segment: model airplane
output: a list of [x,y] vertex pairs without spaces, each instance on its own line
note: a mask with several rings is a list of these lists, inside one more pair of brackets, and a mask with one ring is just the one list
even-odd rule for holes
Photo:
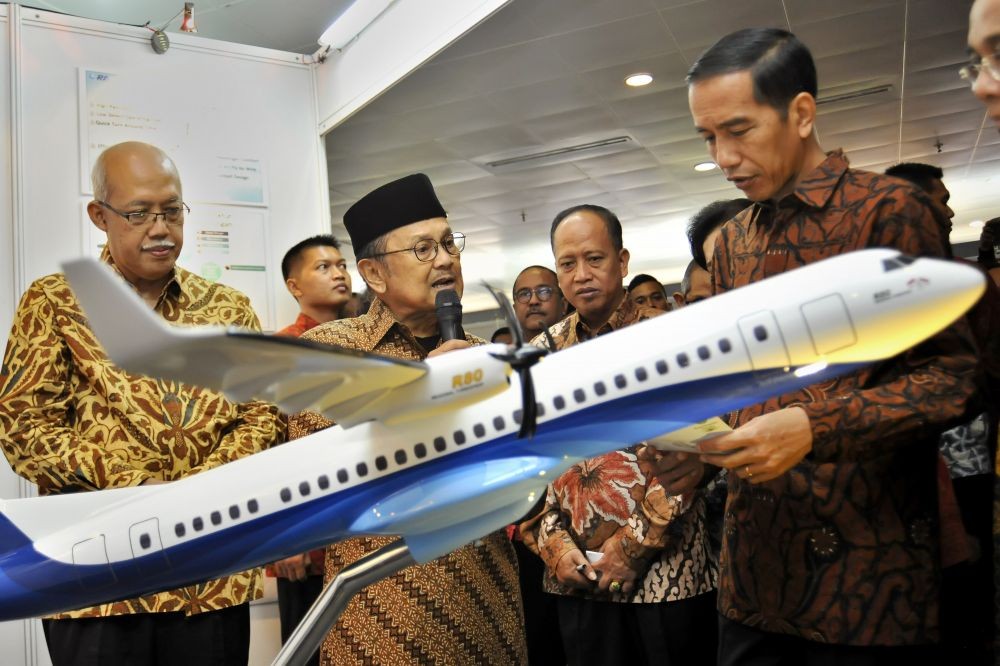
[[[220,389],[236,401],[255,397],[273,401],[289,412],[307,409],[323,412],[341,425],[170,484],[0,502],[0,620],[37,616],[177,587],[239,571],[357,535],[399,535],[417,562],[426,562],[522,517],[544,493],[546,484],[579,460],[660,435],[899,353],[950,324],[979,298],[985,283],[978,270],[953,262],[911,258],[891,250],[867,250],[819,262],[551,355],[533,369],[512,374],[510,361],[534,354],[500,345],[475,347],[419,362],[401,361],[294,340],[220,329],[178,329],[167,326],[116,277],[92,259],[64,267],[91,323],[114,362],[130,371]],[[538,429],[532,438],[517,437],[525,417],[520,378],[534,376]]]

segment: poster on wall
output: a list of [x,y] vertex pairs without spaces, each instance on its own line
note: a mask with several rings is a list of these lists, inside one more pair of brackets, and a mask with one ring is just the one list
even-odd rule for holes
[[125,141],[142,141],[160,147],[172,157],[181,171],[186,195],[200,201],[229,205],[268,206],[266,179],[263,160],[253,154],[243,154],[245,141],[224,143],[229,135],[225,130],[228,116],[222,109],[204,106],[171,88],[162,88],[142,72],[132,75],[81,67],[79,71],[79,117],[81,194],[92,194],[91,170],[97,156],[107,147]]
[[[235,288],[248,296],[264,331],[276,330],[272,298],[274,277],[267,262],[267,217],[265,211],[250,208],[199,204],[194,206],[184,222],[184,241],[178,265],[212,282],[217,282]],[[82,235],[85,255],[99,257],[106,242],[106,234],[91,223],[84,203],[81,212]]]

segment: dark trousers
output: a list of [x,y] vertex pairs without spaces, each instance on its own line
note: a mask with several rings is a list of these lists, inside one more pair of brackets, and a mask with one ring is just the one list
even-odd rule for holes
[[719,616],[719,645],[718,666],[884,666],[898,664],[909,666],[939,666],[943,663],[937,646],[930,645],[890,647],[880,646],[854,646],[827,644],[809,641],[799,637],[762,631]]
[[541,558],[530,550],[520,540],[512,540],[518,562],[520,587],[524,608],[526,636],[529,661],[530,666],[545,666],[566,664],[566,660],[561,641],[557,639],[559,632],[557,601],[558,597],[544,592],[542,588],[545,566]]
[[716,595],[711,592],[685,600],[659,603],[612,603],[560,596],[558,603],[559,623],[568,666],[594,666],[627,664],[631,666],[653,665],[658,666],[711,666],[715,664],[717,622],[715,609]]
[[[310,575],[303,581],[293,581],[282,578],[277,578],[277,586],[281,637],[282,645],[286,642],[314,602],[323,590],[323,575]],[[319,650],[305,663],[319,666]]]
[[248,663],[250,635],[249,605],[245,603],[232,608],[186,616],[181,612],[136,614],[94,618],[55,620],[43,620],[43,629],[53,666],[244,666]]

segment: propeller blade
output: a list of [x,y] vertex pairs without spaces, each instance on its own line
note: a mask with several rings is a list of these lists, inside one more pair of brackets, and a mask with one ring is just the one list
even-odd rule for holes
[[512,306],[506,294],[495,288],[484,280],[482,283],[491,294],[497,302],[504,315],[506,321],[513,334],[513,346],[518,349],[524,345],[524,335]]
[[522,408],[523,414],[521,426],[518,436],[519,439],[532,438],[536,431],[537,415],[537,406],[533,384],[533,380],[528,366],[522,366],[518,371],[522,389]]
[[502,310],[513,335],[514,341],[506,354],[494,354],[495,357],[508,363],[518,374],[520,380],[522,393],[522,420],[518,438],[532,438],[536,431],[538,410],[530,367],[549,351],[524,342],[524,335],[512,306],[505,294],[484,281],[483,285],[488,289]]

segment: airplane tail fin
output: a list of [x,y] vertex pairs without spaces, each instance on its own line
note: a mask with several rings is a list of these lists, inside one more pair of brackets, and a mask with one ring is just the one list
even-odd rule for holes
[[[127,360],[136,354],[146,354],[151,345],[166,344],[171,335],[170,329],[142,300],[140,296],[131,289],[125,281],[116,277],[110,268],[91,258],[81,258],[63,263],[63,269],[86,315],[90,325],[116,364],[127,365]],[[128,321],[128,327],[120,326],[117,322]]]

